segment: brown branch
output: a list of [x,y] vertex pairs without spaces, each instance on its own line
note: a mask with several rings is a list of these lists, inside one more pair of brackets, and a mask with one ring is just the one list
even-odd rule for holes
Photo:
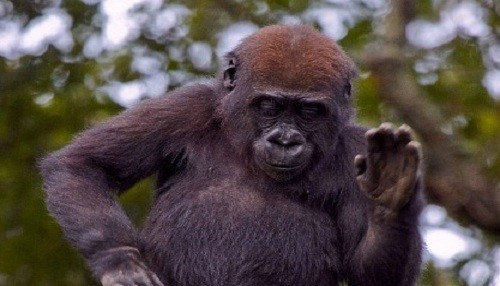
[[472,223],[492,232],[500,235],[500,192],[496,183],[488,179],[482,172],[481,166],[470,158],[465,157],[460,149],[457,138],[445,134],[441,131],[440,127],[444,121],[438,108],[432,104],[423,96],[423,92],[411,76],[409,69],[405,64],[404,52],[406,43],[405,30],[406,25],[412,18],[412,0],[392,0],[392,11],[387,15],[383,40],[377,43],[377,47],[371,47],[363,57],[363,61],[372,72],[377,85],[377,93],[380,98],[392,106],[403,120],[413,127],[420,137],[424,146],[425,157],[426,185],[428,196],[431,202],[444,206],[452,217],[463,223]]

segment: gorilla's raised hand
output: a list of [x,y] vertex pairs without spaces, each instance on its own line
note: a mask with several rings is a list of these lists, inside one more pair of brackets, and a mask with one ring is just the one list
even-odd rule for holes
[[365,133],[368,143],[368,149],[367,156],[357,155],[355,159],[355,164],[357,171],[357,180],[360,187],[367,195],[375,201],[377,205],[375,209],[376,216],[380,218],[387,218],[392,217],[398,214],[400,209],[404,207],[409,200],[414,191],[414,187],[418,177],[420,161],[421,161],[421,148],[420,143],[411,140],[410,128],[406,125],[400,127],[394,132],[391,123],[382,123],[379,128],[371,129]]

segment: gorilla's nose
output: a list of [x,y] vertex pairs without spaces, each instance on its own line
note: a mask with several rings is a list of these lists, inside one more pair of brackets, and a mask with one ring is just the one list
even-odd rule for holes
[[274,130],[268,134],[267,138],[265,139],[270,143],[278,145],[282,147],[293,147],[297,145],[301,145],[305,143],[305,139],[302,135],[298,130],[291,129],[291,130],[282,131],[280,130]]
[[304,148],[305,139],[303,135],[297,130],[292,129],[290,130],[274,130],[268,134],[266,139],[268,143],[268,148],[274,149],[277,152],[286,152],[290,156],[298,156],[303,152]]

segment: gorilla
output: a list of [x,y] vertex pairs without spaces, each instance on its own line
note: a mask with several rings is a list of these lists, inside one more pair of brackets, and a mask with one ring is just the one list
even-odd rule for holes
[[[420,144],[412,140],[408,126],[393,127],[388,122],[370,130],[355,124],[350,82],[356,75],[355,65],[337,44],[311,27],[303,25],[283,26],[268,26],[246,38],[222,59],[221,68],[213,80],[181,87],[160,98],[148,99],[101,124],[82,132],[69,145],[45,157],[40,163],[48,210],[61,226],[65,236],[83,255],[95,277],[105,286],[112,285],[183,285],[414,285],[421,268],[422,241],[417,220],[423,206]],[[157,179],[154,200],[148,217],[141,229],[134,227],[115,198],[140,180],[155,174]]]

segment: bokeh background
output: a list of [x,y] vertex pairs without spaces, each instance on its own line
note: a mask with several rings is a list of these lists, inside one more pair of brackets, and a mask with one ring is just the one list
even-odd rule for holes
[[[294,0],[290,1],[198,0],[173,1],[151,0],[0,0],[0,285],[95,285],[79,254],[65,242],[57,225],[46,213],[36,161],[42,156],[67,144],[76,133],[133,105],[145,98],[161,96],[180,85],[213,76],[220,56],[237,44],[240,39],[262,26],[277,23],[309,23],[339,42],[360,66],[360,76],[355,85],[358,121],[371,127],[387,121],[410,124],[424,146],[427,195],[431,203],[422,217],[422,228],[427,245],[426,264],[420,285],[500,285],[500,84],[500,2],[496,0]],[[139,226],[146,215],[151,196],[152,181],[146,179],[120,198],[126,211]]]

